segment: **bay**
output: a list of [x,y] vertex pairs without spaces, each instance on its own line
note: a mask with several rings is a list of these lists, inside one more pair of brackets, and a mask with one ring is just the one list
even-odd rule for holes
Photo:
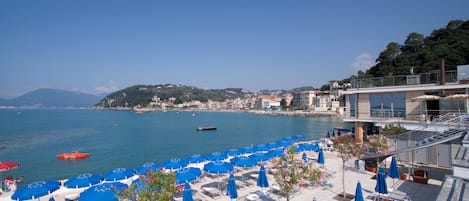
[[[338,118],[319,118],[272,116],[261,116],[240,112],[155,112],[140,114],[127,111],[80,109],[58,109],[36,110],[5,109],[0,111],[0,161],[15,161],[20,163],[20,168],[1,173],[2,176],[24,177],[24,184],[42,180],[55,180],[73,177],[83,173],[103,174],[116,168],[136,168],[147,162],[161,163],[174,157],[183,158],[196,154],[204,154],[263,143],[275,142],[284,137],[295,135],[304,135],[309,140],[318,139],[337,126],[347,126]],[[57,160],[56,154],[73,151],[88,152],[92,155],[85,160]],[[201,132],[195,129],[200,126],[216,126],[218,130]]]

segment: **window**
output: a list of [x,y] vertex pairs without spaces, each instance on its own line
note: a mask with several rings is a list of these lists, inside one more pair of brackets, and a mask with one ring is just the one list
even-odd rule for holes
[[355,117],[356,115],[356,95],[350,95],[349,97],[350,113],[350,117]]
[[373,117],[405,117],[405,109],[406,111],[405,102],[405,94],[403,93],[386,93],[382,94],[370,94],[369,99],[370,97],[370,116]]

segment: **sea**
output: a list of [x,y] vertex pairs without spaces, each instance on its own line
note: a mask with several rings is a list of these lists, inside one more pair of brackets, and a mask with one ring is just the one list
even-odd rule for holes
[[[296,135],[303,135],[309,140],[316,140],[324,136],[336,126],[351,127],[337,118],[329,117],[314,118],[310,117],[263,116],[242,112],[191,112],[185,111],[151,112],[140,114],[128,111],[83,109],[0,109],[0,161],[14,161],[20,164],[19,168],[0,173],[2,177],[11,176],[15,178],[23,177],[24,181],[20,186],[36,181],[49,180],[57,180],[71,178],[84,173],[103,174],[116,168],[136,168],[148,162],[161,163],[172,158],[185,158],[197,154],[209,154],[213,152],[221,152],[230,149],[278,141],[284,137]],[[87,152],[91,154],[89,158],[81,160],[60,160],[56,158],[56,154],[74,151]],[[195,131],[198,126],[217,126],[217,131]]]

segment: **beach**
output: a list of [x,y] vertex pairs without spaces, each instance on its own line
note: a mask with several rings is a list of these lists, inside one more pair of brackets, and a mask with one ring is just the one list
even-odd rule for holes
[[[290,195],[290,200],[295,201],[314,200],[351,200],[349,199],[343,199],[338,195],[342,193],[342,161],[338,156],[336,152],[330,151],[324,151],[325,162],[324,167],[326,178],[324,182],[312,185],[298,190]],[[238,195],[238,200],[286,200],[285,196],[278,192],[278,186],[271,171],[272,163],[269,161],[263,163],[266,168],[267,176],[270,186],[265,188],[256,187],[256,177],[259,172],[259,165],[251,168],[243,169],[235,168],[236,183]],[[438,194],[442,180],[434,179],[430,179],[428,184],[421,184],[406,180],[394,180],[388,177],[386,180],[390,193],[382,196],[389,199],[402,200],[409,198],[415,201],[433,200]],[[225,194],[226,190],[220,190],[228,180],[228,174],[223,174],[215,176],[203,172],[201,177],[191,183],[191,187],[194,199],[210,201],[215,200],[219,201],[232,200]],[[357,182],[361,183],[365,200],[371,200],[378,195],[374,190],[377,181],[373,177],[375,173],[356,169],[353,159],[346,162],[345,173],[345,185],[346,193],[354,195]],[[42,197],[37,200],[49,200],[50,196],[57,200],[74,200],[87,188],[66,188],[62,185],[60,189],[49,195]],[[318,153],[311,151],[306,151],[308,162],[319,166],[316,161]],[[5,193],[0,196],[0,201],[10,201],[12,192]],[[134,176],[130,178],[119,181],[129,185],[139,176]],[[188,164],[188,166],[202,168],[204,163]],[[301,152],[294,156],[301,161]],[[182,197],[176,197],[175,200],[182,200]],[[67,180],[59,180],[63,183]],[[310,141],[306,143],[311,143],[314,141]]]

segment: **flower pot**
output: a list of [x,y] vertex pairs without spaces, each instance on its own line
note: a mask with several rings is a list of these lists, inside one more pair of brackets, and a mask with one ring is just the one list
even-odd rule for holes
[[407,174],[400,174],[400,180],[407,180]]
[[370,172],[376,173],[377,172],[377,168],[375,167],[373,167],[365,166],[365,169]]

